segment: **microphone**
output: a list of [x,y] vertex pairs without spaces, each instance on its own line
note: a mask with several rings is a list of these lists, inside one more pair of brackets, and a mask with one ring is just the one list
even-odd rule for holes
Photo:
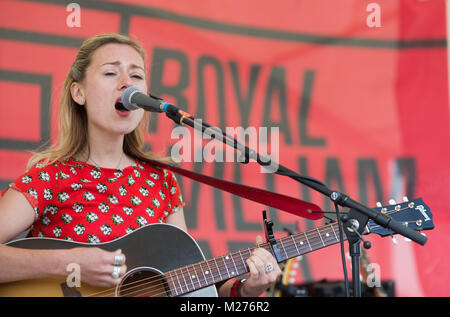
[[132,111],[141,108],[147,111],[160,113],[163,112],[161,105],[164,101],[156,97],[146,95],[138,88],[134,86],[129,86],[122,94],[121,101],[124,107],[128,110]]
[[121,100],[123,105],[126,109],[131,111],[140,108],[142,108],[147,111],[160,113],[165,112],[167,116],[175,121],[175,122],[180,123],[179,120],[185,117],[193,119],[192,115],[186,112],[158,97],[151,95],[147,95],[142,92],[139,88],[134,86],[130,86],[123,92]]

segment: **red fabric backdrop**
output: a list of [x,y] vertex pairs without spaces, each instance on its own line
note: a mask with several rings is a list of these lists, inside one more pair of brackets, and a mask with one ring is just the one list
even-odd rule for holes
[[[0,93],[2,100],[0,111],[0,185],[5,186],[24,170],[29,152],[56,134],[56,115],[62,82],[82,40],[97,33],[118,32],[137,37],[147,49],[150,90],[211,124],[221,127],[278,127],[280,132],[279,147],[279,163],[299,172],[316,178],[362,202],[373,206],[379,200],[385,205],[389,199],[422,197],[434,214],[435,229],[426,233],[430,241],[423,247],[399,238],[396,246],[389,239],[372,235],[368,237],[374,246],[368,252],[371,261],[380,265],[381,280],[394,280],[398,296],[448,296],[449,275],[446,264],[449,240],[450,138],[445,5],[444,1],[383,0],[373,1],[348,0],[342,1],[287,1],[279,2],[255,0],[241,2],[136,0],[124,1],[80,1],[80,27],[68,27],[67,1],[17,1],[3,0],[0,12]],[[267,207],[182,179],[187,221],[191,234],[199,241],[207,256],[217,256],[252,244],[256,234],[261,234],[261,210]],[[328,210],[331,204],[322,196],[287,178],[261,173],[255,164],[243,165],[236,163],[185,163],[181,166],[222,178],[275,191],[311,201]],[[339,247],[333,246],[302,257],[294,283],[343,279]],[[153,116],[146,138],[149,148],[164,153],[178,139],[170,138],[174,123],[163,116]],[[285,235],[284,226],[294,231],[322,225],[323,221],[310,222],[276,210],[270,210],[277,236]],[[379,4],[381,27],[370,27],[367,23],[369,3]]]

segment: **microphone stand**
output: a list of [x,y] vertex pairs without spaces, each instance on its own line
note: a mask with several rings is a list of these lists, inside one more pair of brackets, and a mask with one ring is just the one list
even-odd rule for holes
[[[346,215],[342,217],[344,224],[344,230],[349,242],[349,248],[352,261],[353,296],[357,297],[361,297],[360,274],[360,241],[364,241],[364,248],[370,248],[370,242],[367,242],[362,239],[362,234],[369,219],[381,226],[410,239],[423,246],[427,241],[427,237],[394,220],[389,216],[366,206],[354,200],[347,195],[329,188],[323,183],[310,177],[303,176],[277,163],[277,169],[272,172],[277,174],[289,177],[330,198],[335,203],[337,214],[339,206],[350,208],[350,212]],[[209,125],[201,121],[171,105],[165,112],[168,117],[178,124],[183,125],[187,125],[208,134],[218,140],[233,147],[241,152],[243,157],[242,163],[247,163],[253,158],[258,164],[267,168],[273,166],[270,158],[262,156],[255,151],[241,144],[234,138],[230,136],[218,128]]]

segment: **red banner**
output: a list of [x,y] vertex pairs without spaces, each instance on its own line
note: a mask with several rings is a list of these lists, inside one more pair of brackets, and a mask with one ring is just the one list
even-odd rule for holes
[[[4,104],[0,109],[0,183],[5,186],[23,171],[30,151],[56,135],[57,103],[63,80],[82,40],[92,35],[105,32],[121,32],[137,38],[148,51],[148,77],[151,92],[173,103],[206,122],[224,129],[231,127],[279,129],[279,140],[271,140],[269,147],[277,150],[279,163],[299,173],[315,178],[365,204],[373,206],[379,201],[385,206],[391,198],[397,201],[422,197],[433,213],[436,229],[425,232],[430,239],[424,247],[398,237],[396,246],[389,237],[367,236],[374,246],[367,251],[371,262],[378,264],[381,280],[393,280],[398,296],[448,296],[449,275],[445,264],[448,257],[441,248],[450,242],[446,234],[450,229],[448,190],[450,186],[450,138],[445,1],[285,1],[274,6],[272,1],[247,1],[234,4],[203,0],[184,2],[145,1],[78,1],[78,10],[56,1],[3,1],[0,16],[0,92]],[[323,221],[310,222],[182,178],[186,219],[190,232],[199,242],[208,258],[253,245],[256,234],[263,234],[261,210],[268,209],[278,238],[285,235],[284,227],[295,232],[323,225]],[[334,211],[328,198],[286,177],[262,172],[256,163],[216,162],[206,155],[209,139],[192,150],[200,152],[201,161],[182,162],[181,166],[209,175],[311,201],[326,210]],[[343,279],[339,245],[335,245],[303,256],[292,282],[298,284],[314,281]],[[175,124],[163,116],[153,115],[146,140],[152,151],[170,153],[171,146],[180,140],[172,134]]]

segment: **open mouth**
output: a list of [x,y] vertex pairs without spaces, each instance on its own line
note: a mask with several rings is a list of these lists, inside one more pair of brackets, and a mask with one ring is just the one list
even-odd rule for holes
[[115,107],[115,109],[122,112],[125,112],[129,111],[129,110],[125,108],[121,102],[116,102]]

